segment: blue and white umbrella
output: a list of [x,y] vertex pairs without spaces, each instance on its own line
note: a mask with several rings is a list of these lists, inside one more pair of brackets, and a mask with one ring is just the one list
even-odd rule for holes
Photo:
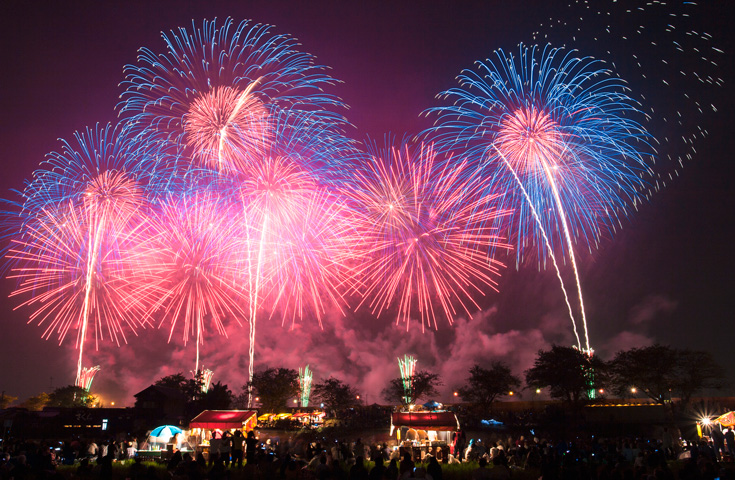
[[171,425],[164,425],[156,428],[151,431],[150,436],[150,441],[158,443],[166,443],[174,436],[179,433],[183,433],[183,430],[178,427]]

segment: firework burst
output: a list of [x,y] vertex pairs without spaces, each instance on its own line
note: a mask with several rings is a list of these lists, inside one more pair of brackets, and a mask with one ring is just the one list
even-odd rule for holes
[[[593,248],[605,234],[611,235],[631,208],[637,205],[646,186],[645,177],[651,174],[649,164],[653,150],[648,143],[650,137],[636,119],[642,117],[635,101],[627,95],[628,87],[597,61],[548,47],[542,50],[521,45],[518,58],[499,50],[495,52],[495,59],[477,63],[477,71],[463,71],[459,78],[460,86],[440,95],[453,101],[453,105],[431,109],[439,115],[437,126],[425,133],[444,150],[457,151],[476,165],[489,183],[505,193],[498,198],[501,208],[515,207],[509,219],[512,236],[518,246],[517,263],[528,253],[528,244],[535,246],[540,263],[550,256],[561,280],[555,253],[568,257],[574,270],[587,349],[589,345],[581,290],[574,252],[576,243]],[[573,323],[572,307],[567,300]]]
[[61,344],[70,330],[77,330],[76,345],[79,351],[76,382],[81,383],[83,351],[91,321],[94,330],[95,346],[107,336],[119,344],[126,341],[125,326],[132,332],[147,321],[139,303],[130,296],[129,280],[131,267],[124,252],[134,247],[145,204],[145,192],[140,183],[150,175],[142,166],[147,166],[149,157],[155,157],[148,145],[130,142],[127,129],[109,126],[75,134],[75,143],[64,142],[62,153],[50,153],[46,168],[35,171],[33,180],[24,191],[21,212],[22,224],[11,244],[8,256],[12,267],[9,277],[18,280],[18,287],[10,296],[28,297],[20,306],[36,306],[29,319],[46,325],[45,339],[56,333]]
[[139,50],[138,65],[126,65],[125,90],[120,108],[121,114],[133,119],[137,127],[143,129],[145,135],[166,140],[183,149],[188,157],[225,173],[237,169],[244,153],[257,158],[271,142],[270,115],[283,110],[297,109],[311,112],[329,122],[345,123],[341,116],[327,111],[331,108],[343,108],[339,100],[324,93],[322,88],[337,82],[324,73],[326,68],[315,63],[314,56],[295,50],[299,43],[290,36],[273,34],[271,26],[244,21],[236,25],[229,17],[219,26],[216,21],[204,21],[199,29],[193,22],[191,31],[184,28],[162,35],[168,50],[162,55],[145,48]]
[[508,247],[490,225],[506,214],[491,207],[494,196],[482,196],[488,187],[479,176],[473,175],[466,162],[437,162],[433,149],[429,146],[413,149],[405,145],[398,147],[372,148],[364,169],[355,175],[348,194],[359,217],[357,228],[361,236],[357,256],[361,262],[358,290],[364,297],[360,305],[367,304],[373,313],[379,315],[385,310],[396,309],[396,323],[405,322],[409,328],[409,319],[418,316],[423,327],[437,328],[437,316],[444,316],[451,324],[457,312],[455,303],[469,316],[468,303],[476,306],[474,295],[484,295],[485,286],[496,290],[495,277],[499,275],[500,263],[489,256],[489,250]]
[[145,230],[149,238],[140,244],[134,258],[139,270],[136,281],[140,295],[145,294],[152,316],[160,319],[160,326],[169,325],[169,342],[178,330],[185,345],[192,337],[196,344],[195,372],[199,372],[199,351],[209,324],[218,333],[226,336],[225,321],[239,322],[246,316],[242,292],[237,282],[242,258],[247,256],[247,244],[241,230],[242,218],[226,199],[199,193],[191,193],[164,201],[154,217],[150,219]]
[[665,2],[601,0],[596,2],[582,1],[570,2],[541,24],[533,38],[583,49],[608,62],[615,71],[635,86],[635,94],[641,99],[648,131],[655,136],[659,157],[653,179],[648,183],[647,196],[670,183],[687,162],[696,156],[698,145],[707,137],[713,114],[718,110],[719,89],[724,85],[722,67],[727,64],[726,53],[717,43],[724,40],[707,32],[713,23],[706,11],[713,3],[684,1]]

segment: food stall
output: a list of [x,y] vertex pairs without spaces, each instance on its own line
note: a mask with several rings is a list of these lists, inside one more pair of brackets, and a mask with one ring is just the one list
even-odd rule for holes
[[305,426],[320,425],[324,423],[325,412],[313,410],[311,411],[299,412],[293,414],[292,419],[296,421]]
[[248,431],[253,430],[257,423],[257,412],[245,410],[205,410],[195,417],[190,423],[190,431],[192,436],[196,437],[197,441],[196,451],[203,454],[208,459],[209,447],[213,432],[219,432],[219,434],[226,432],[232,433],[237,430],[241,430],[246,437]]
[[453,433],[460,429],[457,417],[453,412],[445,411],[402,411],[392,413],[390,435],[392,436],[395,430],[400,445],[401,453],[410,452],[414,460],[421,460],[429,453],[442,458],[448,455]]
[[156,459],[165,459],[170,457],[175,450],[188,451],[193,451],[186,440],[187,433],[180,428],[172,425],[162,425],[150,431],[146,440],[142,445],[141,449],[137,450],[136,455],[143,458]]

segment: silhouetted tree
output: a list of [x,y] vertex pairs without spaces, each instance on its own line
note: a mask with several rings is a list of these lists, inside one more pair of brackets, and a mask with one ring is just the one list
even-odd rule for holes
[[610,363],[611,383],[616,394],[620,396],[628,396],[632,387],[660,404],[670,400],[672,396],[680,396],[684,403],[688,403],[693,394],[707,388],[721,388],[725,374],[723,368],[717,364],[708,352],[676,349],[670,346],[656,344],[651,346],[620,351]]
[[3,392],[1,396],[0,394],[0,409],[4,409],[11,405],[12,403],[16,401],[18,397],[11,396],[4,393]]
[[[287,405],[289,399],[297,396],[299,391],[298,380],[298,373],[296,370],[284,368],[268,368],[266,370],[254,373],[252,381],[249,385],[253,387],[253,395],[257,395],[262,406],[261,411],[274,413],[283,410]],[[242,387],[243,391],[242,395],[247,396],[248,388],[248,383]]]
[[588,395],[589,389],[595,389],[604,384],[605,372],[605,363],[595,357],[591,357],[574,347],[564,347],[555,345],[548,351],[539,351],[533,367],[525,372],[525,378],[527,386],[534,389],[548,387],[551,397],[563,400],[571,406],[577,408],[589,399]]
[[312,386],[312,397],[324,404],[325,409],[332,412],[332,416],[337,416],[343,411],[359,404],[358,393],[354,388],[338,379],[330,377]]
[[49,394],[43,392],[38,395],[30,397],[20,404],[20,407],[25,408],[32,411],[41,411],[49,402],[50,398]]
[[181,372],[163,377],[155,382],[154,385],[177,389],[183,393],[189,402],[198,400],[203,396],[201,380],[192,378],[185,377]]
[[476,364],[468,371],[470,375],[465,386],[458,389],[458,393],[464,401],[472,403],[478,408],[484,411],[488,411],[492,410],[492,405],[495,400],[501,397],[508,395],[511,391],[519,388],[521,384],[521,380],[511,372],[510,367],[505,363],[500,361],[496,361],[491,364],[491,369],[485,369]]
[[437,374],[431,373],[425,371],[417,371],[411,378],[409,391],[405,390],[403,379],[400,377],[390,380],[386,388],[382,390],[381,394],[385,400],[395,403],[405,404],[405,396],[409,396],[414,404],[417,403],[418,399],[423,399],[427,401],[438,395],[438,391],[436,387],[444,385]]
[[200,404],[202,410],[227,410],[232,407],[233,399],[233,395],[227,385],[223,385],[220,381],[215,383],[211,384],[207,392],[203,394]]
[[72,385],[71,385],[55,389],[49,396],[48,406],[69,408],[76,407],[92,407],[97,401],[97,397],[89,393],[83,388]]

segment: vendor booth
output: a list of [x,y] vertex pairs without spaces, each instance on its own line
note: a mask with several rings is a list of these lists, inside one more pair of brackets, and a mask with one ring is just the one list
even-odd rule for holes
[[453,412],[445,411],[405,411],[391,413],[391,437],[395,430],[400,445],[401,453],[410,452],[414,460],[421,460],[429,453],[439,458],[443,458],[448,455],[453,433],[460,429],[457,417]]
[[197,453],[203,453],[208,460],[210,443],[213,438],[221,438],[225,433],[231,434],[239,430],[246,436],[247,432],[254,429],[257,423],[257,411],[231,410],[205,410],[195,417],[190,423],[190,429],[191,435],[197,439],[197,445],[196,449]]
[[135,455],[143,458],[160,459],[165,459],[170,457],[174,451],[179,450],[183,452],[190,451],[194,451],[187,441],[188,437],[187,432],[178,427],[171,425],[162,425],[150,431],[146,440],[142,445],[142,448],[136,451]]
[[724,427],[728,428],[732,428],[735,424],[735,412],[730,411],[716,418],[714,422],[718,423]]

